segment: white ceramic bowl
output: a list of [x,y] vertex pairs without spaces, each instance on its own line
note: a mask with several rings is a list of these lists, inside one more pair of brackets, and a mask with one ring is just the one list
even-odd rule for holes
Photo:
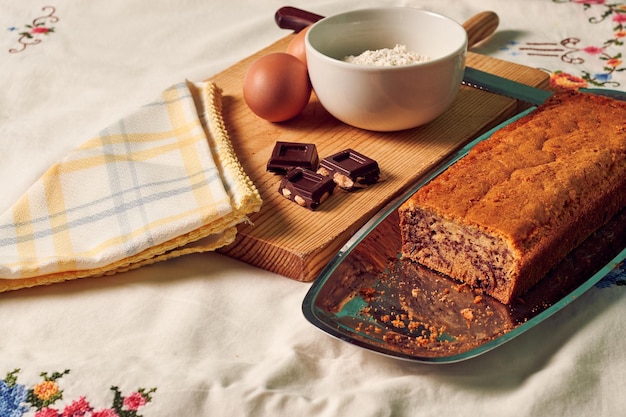
[[[322,106],[336,118],[352,126],[374,131],[394,131],[408,129],[428,123],[442,114],[450,107],[458,93],[462,79],[467,48],[467,35],[463,26],[444,16],[427,11],[408,7],[386,7],[384,8],[362,9],[327,17],[317,22],[308,30],[305,39],[309,75],[315,92]],[[428,57],[429,61],[400,66],[372,66],[348,63],[343,60],[345,56],[352,55],[356,56],[368,50],[394,48],[395,44],[405,45],[407,49]]]

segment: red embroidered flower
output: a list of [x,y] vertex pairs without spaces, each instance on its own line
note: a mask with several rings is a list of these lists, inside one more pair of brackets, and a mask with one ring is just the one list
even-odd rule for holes
[[600,5],[605,4],[606,0],[574,0],[574,3],[581,4],[593,4]]
[[31,29],[31,33],[36,34],[46,34],[50,32],[50,29],[46,27],[40,26],[36,26],[38,27],[34,27]]
[[70,404],[65,407],[60,417],[82,417],[92,410],[91,406],[84,397],[80,397],[79,399],[74,401]]
[[606,63],[607,66],[615,68],[620,66],[622,64],[622,60],[617,58],[611,58],[613,59],[609,59]]
[[146,404],[146,400],[142,394],[138,392],[135,392],[130,395],[124,398],[123,403],[124,407],[129,410],[133,410],[135,411]]
[[603,53],[604,49],[599,47],[593,46],[590,46],[583,48],[583,51],[591,55],[598,55],[602,53]]
[[613,15],[612,20],[617,23],[625,23],[626,21],[626,13],[617,13]]
[[34,417],[57,417],[58,415],[58,410],[51,408],[45,407],[35,413]]

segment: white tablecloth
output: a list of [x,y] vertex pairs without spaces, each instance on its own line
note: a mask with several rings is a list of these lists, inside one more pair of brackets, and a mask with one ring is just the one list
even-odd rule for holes
[[[624,275],[612,275],[561,312],[503,346],[474,359],[450,365],[415,364],[384,357],[334,339],[309,324],[301,314],[301,304],[309,286],[212,253],[187,256],[107,278],[89,279],[0,294],[0,416],[112,416],[116,415],[171,416],[406,416],[618,416],[626,409],[623,384],[626,379],[626,288]],[[191,0],[113,0],[102,2],[55,0],[21,2],[0,0],[0,168],[1,212],[10,207],[46,169],[95,132],[146,103],[170,85],[186,80],[204,80],[287,34],[274,24],[274,11],[288,4],[326,15],[356,8],[385,4],[420,7],[448,15],[460,22],[483,9],[498,12],[502,23],[496,35],[474,51],[549,71],[556,85],[572,84],[626,90],[626,65],[622,61],[626,36],[626,2],[547,0],[386,0],[295,0],[287,4],[272,0],[230,0],[226,2]]]

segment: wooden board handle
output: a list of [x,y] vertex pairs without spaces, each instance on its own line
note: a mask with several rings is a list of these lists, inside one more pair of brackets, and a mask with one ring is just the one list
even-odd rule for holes
[[492,35],[496,30],[499,24],[499,18],[497,14],[491,11],[484,11],[473,16],[463,23],[463,26],[466,30],[468,37],[468,49]]

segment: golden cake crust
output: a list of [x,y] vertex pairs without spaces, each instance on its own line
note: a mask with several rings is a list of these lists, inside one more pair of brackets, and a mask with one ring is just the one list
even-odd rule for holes
[[[532,113],[498,131],[490,138],[476,145],[467,155],[413,195],[399,208],[403,243],[403,255],[450,276],[483,288],[501,301],[507,303],[527,290],[561,259],[626,205],[626,103],[585,93],[568,92],[556,94]],[[487,245],[471,255],[473,245]]]

